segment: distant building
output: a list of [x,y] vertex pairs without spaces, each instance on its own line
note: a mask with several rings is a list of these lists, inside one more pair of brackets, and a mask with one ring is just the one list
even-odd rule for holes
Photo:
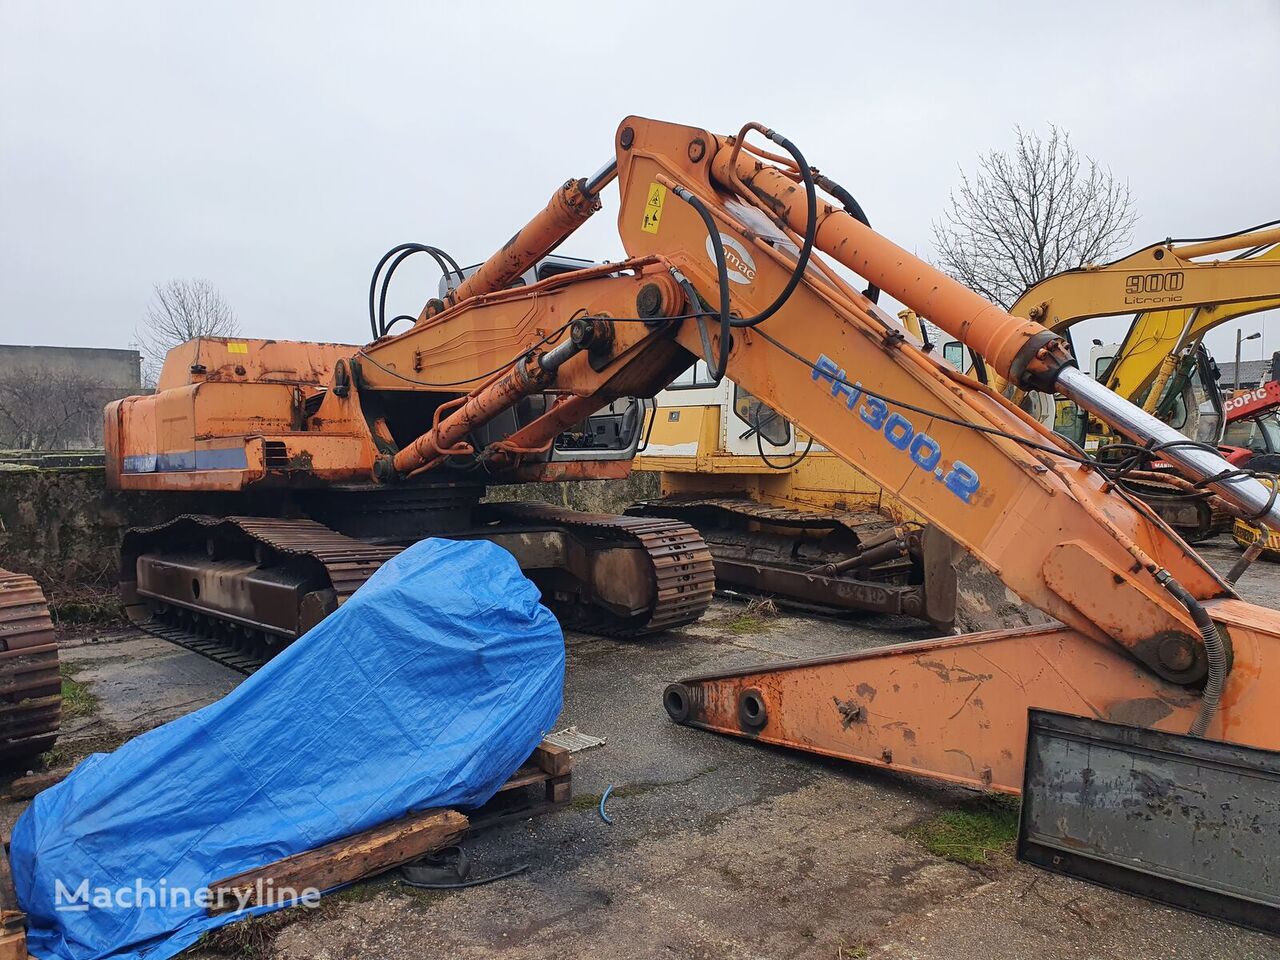
[[1236,372],[1234,359],[1218,363],[1220,374],[1219,387],[1228,394],[1237,389],[1254,389],[1262,383],[1273,379],[1272,369],[1275,358],[1254,360],[1242,360],[1239,366],[1239,383],[1236,382]]
[[0,448],[61,450],[101,448],[102,442],[102,408],[108,401],[141,392],[141,358],[138,350],[0,344]]

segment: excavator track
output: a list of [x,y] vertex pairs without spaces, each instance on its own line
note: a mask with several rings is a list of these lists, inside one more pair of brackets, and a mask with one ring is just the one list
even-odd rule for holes
[[[863,568],[854,576],[826,576],[812,572],[819,565],[840,560],[860,544],[895,531],[895,521],[873,511],[804,510],[759,503],[745,498],[680,495],[636,503],[627,513],[642,517],[665,517],[693,524],[701,530],[713,554],[721,585],[766,595],[807,608],[831,611],[863,611],[916,616],[947,628],[954,619],[955,582],[948,558],[920,575],[918,559],[903,557]],[[929,597],[930,587],[937,596]]]
[[540,503],[497,504],[498,511],[508,518],[554,526],[574,534],[619,543],[633,543],[648,553],[654,574],[655,598],[647,616],[622,619],[610,616],[597,608],[580,609],[567,625],[581,631],[609,636],[640,637],[696,622],[702,615],[714,595],[715,573],[711,551],[701,534],[688,524],[670,519],[587,513]]
[[61,714],[61,680],[58,651],[52,619],[42,590],[32,577],[0,569],[0,765],[13,766],[49,750],[57,739]]
[[[401,551],[403,547],[373,544],[339,533],[313,520],[252,517],[216,517],[188,514],[154,527],[131,530],[126,536],[122,572],[127,608],[138,626],[147,632],[198,653],[242,673],[250,674],[352,595],[386,561]],[[199,590],[184,593],[171,589],[162,595],[157,584],[130,582],[129,577],[138,575],[136,562],[151,546],[178,541],[200,543],[212,560],[218,553],[233,554],[237,545],[251,549],[254,563],[275,559],[311,567],[309,584],[299,576],[299,609],[294,623],[289,623],[286,609],[271,624],[252,616],[253,611],[220,609],[201,598]],[[177,578],[165,578],[172,589]]]
[[[339,606],[385,562],[408,545],[372,543],[339,533],[313,520],[183,515],[163,525],[128,532],[122,558],[122,589],[129,614],[141,629],[245,674],[251,673]],[[652,600],[644,612],[622,614],[578,601],[543,583],[544,600],[571,629],[614,636],[642,637],[699,619],[713,595],[714,574],[710,552],[697,531],[680,522],[584,513],[540,504],[493,504],[483,509],[498,524],[449,534],[461,540],[489,536],[518,554],[521,535],[546,531],[589,547],[626,547],[645,551],[652,580]],[[539,582],[539,570],[529,574]]]

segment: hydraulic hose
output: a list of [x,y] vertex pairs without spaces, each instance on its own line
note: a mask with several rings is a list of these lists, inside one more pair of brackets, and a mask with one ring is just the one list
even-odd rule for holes
[[[806,225],[801,249],[794,269],[786,285],[769,306],[752,317],[731,319],[731,326],[740,328],[757,326],[770,317],[785,304],[803,278],[812,254],[817,230],[817,203],[816,186],[812,169],[808,165],[802,153],[785,137],[769,129],[767,136],[791,155],[801,174],[805,190],[807,209]],[[718,246],[719,242],[718,232],[713,225],[709,228]]]
[[673,192],[697,212],[707,231],[715,257],[719,292],[719,317],[721,328],[721,340],[719,353],[713,366],[708,358],[709,371],[712,381],[719,382],[723,377],[727,366],[732,328],[754,327],[768,319],[787,302],[803,278],[812,255],[817,229],[817,197],[814,176],[803,155],[787,138],[773,131],[768,131],[769,138],[790,153],[802,175],[808,205],[804,238],[797,261],[788,282],[770,305],[756,315],[746,318],[732,318],[729,294],[729,285],[724,247],[717,226],[709,210],[692,192],[676,184]]
[[721,335],[719,352],[713,368],[709,356],[707,360],[711,379],[717,383],[723,378],[727,365],[730,346],[732,322],[728,275],[724,248],[713,217],[702,201],[686,188],[676,185],[673,190],[676,196],[691,206],[702,220],[712,242],[716,265],[719,298],[718,313]]
[[1226,649],[1214,623],[1203,606],[1167,571],[1162,569],[1155,574],[1156,578],[1188,611],[1201,634],[1208,661],[1208,676],[1202,695],[1200,711],[1188,732],[1192,736],[1203,737],[1218,710],[1229,669]]
[[[369,293],[369,317],[372,335],[375,340],[385,334],[385,325],[382,321],[385,317],[385,291],[396,266],[407,256],[416,252],[427,252],[433,257],[444,274],[456,274],[461,278],[462,272],[455,259],[439,248],[419,243],[401,243],[386,252],[376,265],[371,278]],[[379,278],[388,261],[400,254],[392,266],[383,282],[382,312],[378,313],[375,309]]]

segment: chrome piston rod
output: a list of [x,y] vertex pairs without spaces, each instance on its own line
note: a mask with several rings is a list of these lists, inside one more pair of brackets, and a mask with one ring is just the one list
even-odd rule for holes
[[[1135,443],[1159,445],[1174,442],[1186,443],[1187,438],[1168,425],[1117,395],[1076,368],[1070,367],[1062,371],[1054,386],[1057,392],[1108,424]],[[1272,529],[1280,530],[1280,504],[1272,503],[1272,491],[1254,478],[1241,476],[1207,483],[1207,488],[1235,507],[1246,517],[1256,517],[1257,521]],[[1159,452],[1159,457],[1175,466],[1187,477],[1200,481],[1237,469],[1216,453],[1190,444],[1170,447]]]

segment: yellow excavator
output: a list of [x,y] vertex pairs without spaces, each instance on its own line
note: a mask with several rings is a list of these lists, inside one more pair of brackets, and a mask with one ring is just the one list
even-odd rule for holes
[[[633,506],[633,513],[681,520],[701,530],[715,558],[717,586],[830,609],[906,613],[944,628],[957,617],[968,628],[1007,625],[1020,611],[976,564],[967,565],[959,585],[950,545],[923,527],[919,515],[733,383],[712,384],[705,363],[687,371],[658,397],[635,467],[661,474],[661,497]],[[1028,288],[1009,312],[1031,318],[1069,339],[1072,326],[1091,318],[1138,312],[1118,351],[1090,374],[1195,440],[1218,443],[1224,423],[1214,364],[1200,341],[1209,330],[1251,314],[1280,307],[1280,227],[1275,222],[1211,239],[1161,241],[1111,263],[1062,272]],[[1215,497],[1190,494],[1176,476],[1131,470],[1125,483],[1192,542],[1225,530],[1232,519]],[[1072,402],[1012,389],[996,374],[990,383],[1030,409],[1040,420],[1081,446],[1094,450],[1107,439]],[[952,367],[983,379],[987,374],[977,357],[955,338],[932,344],[914,311],[900,314],[905,333],[937,350]]]
[[[1280,220],[1207,239],[1158,241],[1109,264],[1088,266],[1056,274],[1028,288],[1010,310],[1016,314],[1029,316],[1070,340],[1072,327],[1089,318],[1134,314],[1134,320],[1109,365],[1095,372],[1107,388],[1164,418],[1195,439],[1216,443],[1225,424],[1215,382],[1205,382],[1209,368],[1196,351],[1206,333],[1231,321],[1280,306]],[[1075,407],[1061,403],[1054,421],[1058,431],[1084,444],[1092,432]],[[1024,395],[995,376],[992,383],[1018,400]],[[1199,409],[1207,397],[1212,399],[1211,410]],[[1077,358],[1083,353],[1074,345]]]

